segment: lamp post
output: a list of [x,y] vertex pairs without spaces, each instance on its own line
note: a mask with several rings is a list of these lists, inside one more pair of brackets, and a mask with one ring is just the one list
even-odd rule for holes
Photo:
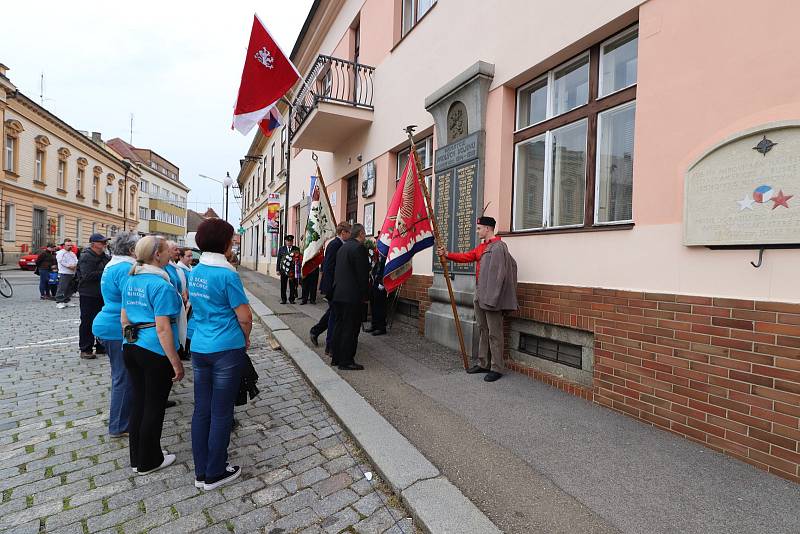
[[217,179],[203,174],[199,174],[199,178],[200,177],[214,181],[223,185],[224,186],[225,194],[224,219],[226,221],[228,221],[229,205],[229,188],[234,182],[230,176],[230,172],[226,172],[226,177],[222,180]]

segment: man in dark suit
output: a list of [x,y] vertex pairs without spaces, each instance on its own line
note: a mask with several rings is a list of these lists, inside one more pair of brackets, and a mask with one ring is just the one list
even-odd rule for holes
[[371,326],[364,331],[376,336],[385,335],[387,324],[387,293],[383,284],[383,280],[386,258],[376,251],[378,258],[372,268],[371,275],[370,305],[371,307]]
[[365,227],[359,223],[352,226],[351,238],[342,245],[337,254],[337,266],[334,282],[334,297],[335,321],[333,345],[332,364],[337,365],[340,370],[364,370],[363,366],[354,361],[365,304],[369,298],[369,286],[370,264],[368,253],[363,244],[366,238]]
[[312,327],[310,331],[310,338],[313,345],[318,347],[318,336],[327,330],[326,341],[326,355],[331,353],[334,326],[333,291],[336,267],[337,253],[344,242],[350,238],[351,232],[351,225],[347,222],[342,222],[337,225],[336,232],[336,237],[329,242],[325,251],[322,269],[322,278],[320,286],[320,291],[328,301],[328,308],[317,324]]
[[289,290],[289,303],[294,304],[297,294],[297,277],[296,275],[298,255],[300,251],[298,247],[294,246],[294,236],[290,235],[285,235],[285,244],[278,249],[277,267],[280,274],[281,288],[281,304],[287,304],[287,296],[286,292],[288,284]]

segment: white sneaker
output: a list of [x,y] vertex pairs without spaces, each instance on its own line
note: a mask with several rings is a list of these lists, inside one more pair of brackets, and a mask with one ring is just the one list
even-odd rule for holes
[[164,459],[160,465],[150,470],[146,471],[136,471],[140,475],[146,475],[161,469],[165,468],[174,463],[176,459],[176,455],[172,454],[168,454],[164,456]]
[[67,307],[68,305],[65,303],[58,303],[56,307],[58,308],[56,309],[63,309]]
[[79,305],[72,303],[67,303],[66,306],[69,307],[76,307]]
[[241,475],[241,468],[238,466],[233,466],[227,465],[225,473],[222,478],[215,480],[212,482],[205,482],[202,488],[206,491],[212,490],[236,479]]
[[[168,455],[168,451],[164,449],[162,449],[162,455],[164,455],[166,457]],[[138,473],[138,468],[136,467],[132,467],[132,471],[135,473]]]

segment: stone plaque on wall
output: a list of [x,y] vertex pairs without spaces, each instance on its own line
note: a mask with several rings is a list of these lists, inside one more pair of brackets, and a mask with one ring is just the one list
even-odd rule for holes
[[[475,225],[477,213],[480,162],[477,157],[481,138],[478,132],[436,150],[435,158],[435,173],[434,205],[439,226],[441,239],[448,251],[463,252],[473,249],[477,244]],[[462,264],[450,262],[449,266],[450,272],[470,274],[475,272],[475,263]],[[433,268],[435,272],[442,272],[442,267],[438,257],[433,257]]]
[[688,169],[686,176],[684,206],[684,244],[706,246],[800,244],[800,124],[778,123],[741,133],[724,141],[710,150]]

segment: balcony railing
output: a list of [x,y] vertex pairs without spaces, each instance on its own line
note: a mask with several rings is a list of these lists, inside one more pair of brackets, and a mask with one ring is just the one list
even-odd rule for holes
[[351,106],[364,109],[373,110],[373,75],[376,68],[325,55],[320,55],[311,70],[293,103],[294,110],[290,127],[290,135],[294,136],[321,101]]

